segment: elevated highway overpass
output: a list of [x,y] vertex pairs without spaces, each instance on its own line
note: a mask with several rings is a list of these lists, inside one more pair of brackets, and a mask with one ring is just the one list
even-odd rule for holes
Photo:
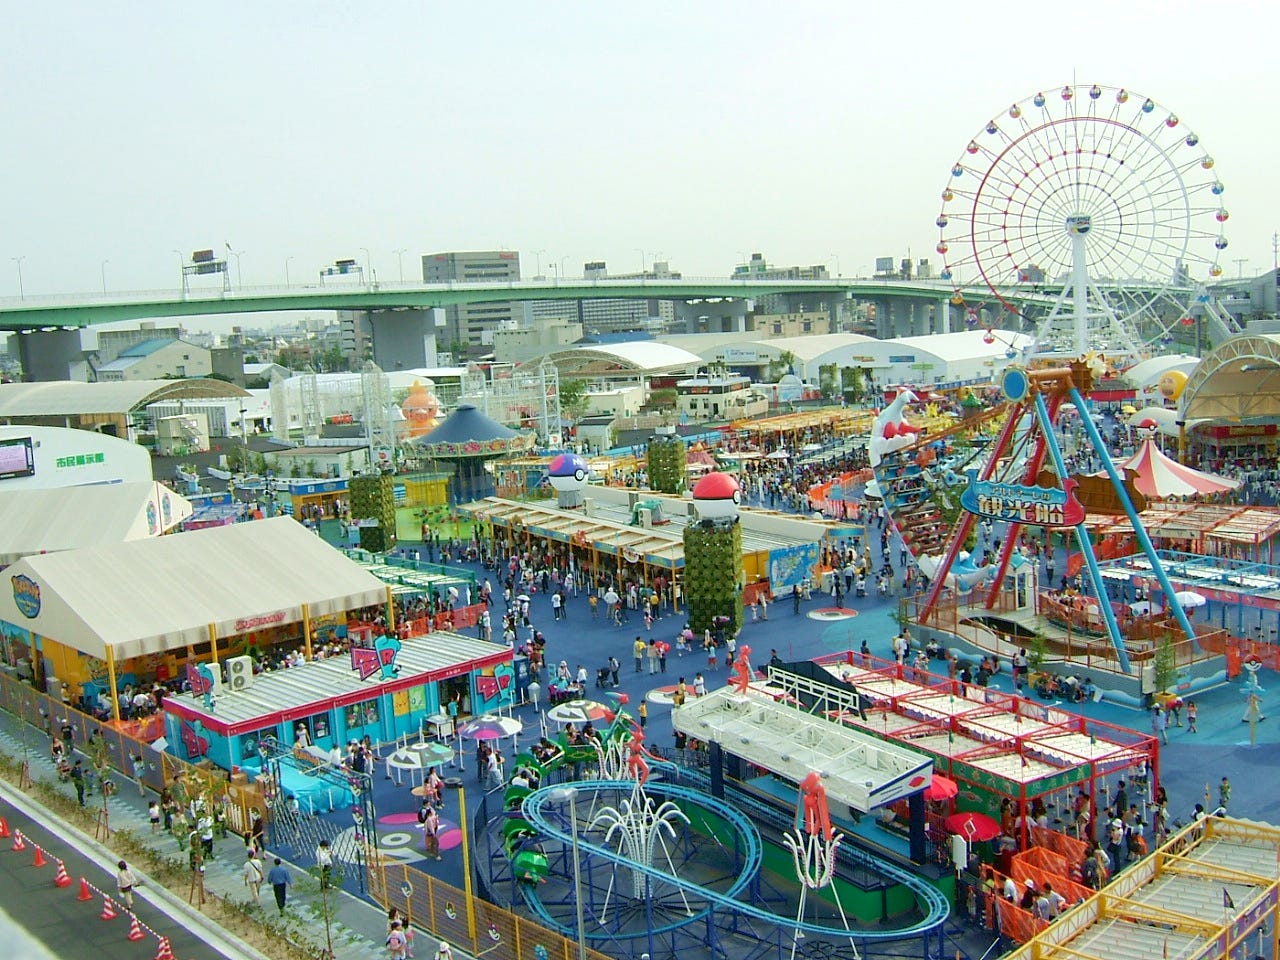
[[[654,299],[680,301],[747,300],[773,294],[808,295],[903,303],[949,304],[955,289],[945,281],[836,278],[817,280],[734,280],[719,278],[656,279],[526,280],[487,283],[339,282],[317,284],[182,291],[178,289],[107,294],[72,294],[0,299],[0,330],[15,332],[75,328],[124,321],[220,314],[290,311],[420,309],[489,302],[618,299]],[[1043,307],[1053,303],[1053,291],[1010,288],[1007,298],[1025,308]],[[989,291],[974,288],[970,303],[1000,305]]]

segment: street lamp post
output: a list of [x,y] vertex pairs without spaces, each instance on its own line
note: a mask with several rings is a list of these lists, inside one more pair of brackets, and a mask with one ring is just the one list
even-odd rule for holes
[[565,786],[550,791],[549,796],[557,800],[568,800],[570,811],[572,846],[574,890],[574,897],[576,909],[576,921],[578,960],[586,960],[585,929],[582,894],[580,852],[576,811],[576,803],[577,789]]
[[368,248],[361,247],[360,250],[365,254],[365,273],[366,271],[365,282],[367,283],[371,282],[372,278],[371,261],[371,255]]
[[244,251],[235,251],[228,242],[224,244],[229,254],[235,258],[236,262],[236,287],[238,291],[242,288],[241,258]]
[[403,254],[407,252],[407,248],[401,248],[391,251],[396,255],[397,259],[399,276],[399,280],[402,284],[404,282],[403,261]]
[[290,273],[289,264],[296,257],[292,256],[286,256],[284,263],[284,270],[287,288],[290,284]]
[[829,256],[834,260],[836,268],[836,276],[838,277],[842,276],[842,271],[840,262],[840,258],[838,254],[833,253]]
[[560,279],[560,271],[559,264],[555,262],[548,263],[548,269],[552,270],[555,274],[555,282],[558,286]]
[[547,251],[544,249],[537,249],[530,252],[535,256],[536,267],[535,270],[535,279],[542,279],[542,271],[541,256]]
[[633,248],[640,254],[641,262],[641,274],[645,273],[647,270],[647,260],[646,251],[642,248]]
[[100,264],[100,271],[102,286],[102,291],[104,295],[107,293],[107,285],[105,267],[111,262],[108,260],[103,260]]
[[23,283],[22,268],[22,262],[26,256],[19,256],[10,259],[16,264],[20,296],[20,300],[25,299],[25,295]]
[[569,259],[568,255],[567,255],[560,258],[559,262],[560,266],[560,276],[564,276],[566,272],[565,262]]

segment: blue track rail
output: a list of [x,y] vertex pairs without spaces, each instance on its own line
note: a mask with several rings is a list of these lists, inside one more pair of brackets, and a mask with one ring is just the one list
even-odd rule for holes
[[[727,819],[745,840],[746,849],[741,871],[727,891],[715,891],[655,868],[641,866],[617,851],[578,839],[580,848],[606,862],[641,872],[654,879],[692,895],[710,905],[700,915],[719,909],[765,923],[784,926],[810,935],[847,937],[852,935],[865,940],[887,941],[929,936],[945,921],[951,909],[948,900],[939,890],[910,872],[857,850],[854,857],[912,893],[923,916],[911,925],[887,930],[852,930],[795,920],[736,898],[757,876],[763,859],[762,840],[751,818],[704,792],[663,782],[651,786],[651,791],[657,798],[688,802]],[[563,843],[572,843],[572,833],[559,814],[566,802],[551,795],[553,788],[543,788],[524,798],[522,812],[533,828],[543,835]],[[590,781],[578,785],[582,793],[611,792],[629,796],[635,784],[630,781]],[[529,905],[545,924],[562,931],[568,928],[549,914],[533,888],[523,891]],[[678,926],[685,926],[696,917],[681,922]],[[760,803],[760,813],[768,808]],[[553,807],[557,815],[549,815]]]

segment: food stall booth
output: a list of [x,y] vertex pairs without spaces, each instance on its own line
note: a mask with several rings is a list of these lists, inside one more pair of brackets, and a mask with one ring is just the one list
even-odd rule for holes
[[321,624],[336,635],[348,611],[377,606],[393,621],[389,587],[289,517],[279,517],[156,538],[27,557],[8,568],[10,589],[0,591],[0,632],[31,650],[34,681],[49,693],[92,710],[100,692],[109,696],[112,724],[125,727],[129,710],[121,695],[129,685],[149,689],[152,682],[177,683],[187,663],[204,662],[215,665],[239,654],[268,654],[272,645],[284,643],[310,660]]

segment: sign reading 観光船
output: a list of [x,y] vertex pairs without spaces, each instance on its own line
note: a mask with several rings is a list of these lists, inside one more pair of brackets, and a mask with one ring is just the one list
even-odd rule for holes
[[1085,510],[1074,495],[1075,480],[1066,479],[1062,488],[1031,486],[998,481],[978,480],[976,468],[967,472],[968,483],[961,496],[961,504],[968,512],[991,519],[1041,526],[1056,527],[1075,526],[1084,520]]

